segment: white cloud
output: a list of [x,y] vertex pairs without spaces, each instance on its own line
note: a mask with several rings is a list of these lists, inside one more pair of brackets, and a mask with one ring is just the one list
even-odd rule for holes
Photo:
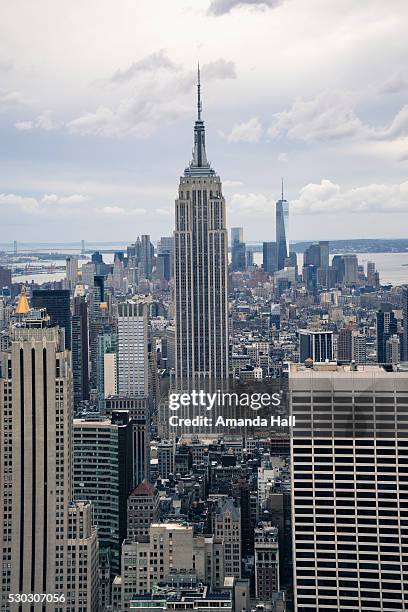
[[16,106],[24,106],[29,104],[30,102],[25,95],[18,91],[5,91],[0,89],[0,112],[4,112],[4,111],[12,109]]
[[55,130],[60,128],[64,124],[54,119],[53,112],[50,110],[46,110],[41,113],[38,117],[33,120],[23,121],[18,121],[14,124],[16,129],[20,131],[27,131],[35,129],[41,129],[47,131]]
[[90,200],[91,197],[80,194],[75,194],[68,196],[58,196],[55,194],[46,194],[40,199],[41,204],[62,205],[62,206],[69,205],[73,206],[74,205],[79,205],[84,203]]
[[290,211],[295,214],[304,214],[361,213],[408,213],[408,181],[393,185],[375,184],[349,189],[344,189],[327,179],[323,179],[319,184],[310,183],[301,189],[298,199],[290,202]]
[[98,208],[94,211],[99,214],[113,216],[133,216],[144,215],[148,212],[143,208],[131,209],[127,209],[123,207],[117,206],[105,206],[102,208]]
[[154,72],[158,70],[178,71],[181,68],[173,62],[167,55],[165,49],[160,50],[152,53],[133,63],[125,70],[117,70],[109,80],[113,83],[121,83],[126,82],[134,78],[137,74],[147,72]]
[[387,94],[391,94],[400,93],[404,92],[408,90],[408,71],[398,71],[392,75],[389,79],[387,79],[380,89],[380,93]]
[[[191,105],[186,105],[185,96],[195,84],[197,79],[197,74],[194,70],[184,71],[174,68],[166,78],[151,82],[148,86],[138,89],[136,94],[123,99],[115,106],[100,106],[93,111],[87,112],[69,121],[64,124],[55,120],[51,111],[46,111],[34,120],[19,121],[15,123],[16,130],[27,131],[35,128],[49,130],[65,127],[68,131],[75,134],[99,136],[109,138],[114,138],[132,135],[141,139],[149,137],[158,130],[160,126],[171,124],[186,113],[191,111]],[[212,81],[236,78],[235,63],[220,58],[202,65],[201,71],[207,83]],[[154,64],[164,63],[165,55],[161,51],[140,61],[146,69],[148,65],[153,69]],[[137,71],[133,64],[132,74],[141,69],[138,62]]]
[[275,8],[283,4],[283,0],[212,0],[212,1],[208,10],[209,14],[218,15],[216,16],[227,14],[235,8],[246,7],[253,7],[259,9]]
[[258,118],[254,117],[248,121],[240,124],[236,124],[232,129],[230,133],[225,135],[226,139],[231,142],[243,142],[254,143],[259,141],[261,136],[262,131],[262,127],[260,122]]
[[18,208],[22,210],[27,213],[36,213],[39,209],[39,204],[36,198],[22,196],[11,193],[12,194],[0,194],[0,206],[8,206],[12,208]]
[[351,95],[347,93],[325,91],[310,100],[297,99],[289,109],[275,114],[268,132],[269,137],[274,138],[284,135],[290,138],[303,140],[309,142],[347,140],[370,140],[374,141],[391,140],[408,135],[408,105],[403,106],[386,127],[375,127],[365,123],[356,115],[351,104]]

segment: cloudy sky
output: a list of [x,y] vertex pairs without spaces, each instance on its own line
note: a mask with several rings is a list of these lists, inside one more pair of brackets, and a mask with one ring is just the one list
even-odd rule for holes
[[274,202],[279,195],[282,175],[285,181],[285,194],[291,205],[291,236],[292,240],[358,237],[407,237],[408,205],[408,1],[402,0],[223,0],[16,0],[3,4],[0,25],[0,242],[15,239],[22,241],[97,241],[134,240],[139,233],[150,233],[154,239],[172,232],[174,204],[179,177],[191,156],[193,123],[195,118],[195,72],[198,59],[202,67],[204,118],[206,122],[208,156],[223,181],[227,201],[229,226],[243,225],[247,241],[274,239]]

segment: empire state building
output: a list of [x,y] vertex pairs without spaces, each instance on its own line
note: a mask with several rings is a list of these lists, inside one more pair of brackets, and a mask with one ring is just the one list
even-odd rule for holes
[[226,210],[220,178],[207,161],[205,145],[205,129],[201,114],[200,72],[198,69],[197,100],[197,119],[195,123],[193,157],[180,179],[178,197],[175,203],[174,260],[176,339],[175,348],[177,384],[186,388],[205,380],[222,381],[228,378],[228,302],[227,295],[228,241],[226,225]]

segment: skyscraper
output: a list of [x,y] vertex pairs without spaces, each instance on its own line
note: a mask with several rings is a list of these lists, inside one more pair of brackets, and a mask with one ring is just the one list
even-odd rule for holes
[[289,205],[288,201],[284,199],[283,192],[283,181],[282,184],[282,192],[281,199],[276,202],[276,237],[277,259],[277,269],[280,270],[285,267],[285,261],[289,256],[289,238],[288,233],[289,211]]
[[73,304],[74,309],[72,319],[72,361],[73,377],[74,405],[76,409],[82,400],[89,400],[89,354],[88,321],[88,307],[85,298],[79,296],[74,297]]
[[220,380],[228,378],[228,310],[227,291],[228,245],[225,204],[220,179],[207,161],[205,145],[205,129],[201,114],[200,75],[198,71],[198,98],[197,107],[198,113],[194,129],[194,143],[193,158],[180,180],[178,198],[175,204],[175,291],[176,355],[176,373],[178,384],[188,383],[199,376]]
[[232,271],[244,271],[246,267],[246,246],[243,240],[243,227],[232,227],[231,230],[231,267]]
[[315,362],[325,362],[326,360],[331,361],[333,360],[333,331],[323,331],[299,330],[299,362],[304,363],[307,359],[311,359]]
[[385,611],[406,610],[406,592],[403,587],[406,576],[405,558],[408,503],[405,489],[408,442],[406,419],[408,400],[408,372],[387,372],[379,366],[336,366],[332,364],[318,364],[311,368],[291,363],[289,378],[291,411],[296,420],[292,440],[292,494],[295,580],[294,591],[297,612],[322,610]]
[[71,351],[71,322],[70,299],[70,290],[34,290],[33,293],[32,303],[35,308],[46,308],[48,314],[50,318],[50,323],[52,326],[57,325],[61,328],[63,328],[65,333],[65,347]]
[[148,359],[147,318],[147,304],[140,302],[131,302],[129,301],[118,304],[118,389],[120,397],[147,397],[148,393]]
[[66,258],[66,276],[71,292],[74,288],[78,280],[78,257],[74,255],[71,255]]
[[[69,354],[61,346],[58,328],[32,328],[28,326],[11,329],[11,345],[9,350],[0,354],[0,428],[2,435],[1,465],[0,546],[2,550],[2,559],[8,561],[3,567],[1,594],[14,593],[65,593],[66,536],[68,532],[68,508],[71,490],[69,462],[70,456],[69,446],[72,411],[71,372],[69,365]],[[3,600],[1,610],[11,609]]]
[[397,333],[397,320],[393,311],[391,303],[383,303],[378,311],[376,315],[377,331],[377,362],[381,364],[387,363],[387,357],[386,344],[388,339]]
[[128,411],[112,412],[112,418],[73,419],[74,458],[73,465],[74,495],[77,500],[89,500],[93,503],[95,523],[98,529],[100,548],[108,550],[112,572],[118,572],[120,561],[120,550],[122,542],[126,537],[127,525],[127,499],[132,487],[133,473],[132,432],[132,424]]
[[273,274],[277,269],[277,249],[276,242],[263,242],[263,270],[269,274]]

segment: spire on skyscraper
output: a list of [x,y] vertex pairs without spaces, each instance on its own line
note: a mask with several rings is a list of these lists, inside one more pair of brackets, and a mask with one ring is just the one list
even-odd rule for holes
[[198,62],[197,71],[197,117],[194,128],[194,137],[193,158],[188,167],[185,171],[185,175],[196,174],[213,174],[214,172],[211,168],[207,160],[205,146],[205,127],[202,118],[201,80],[200,66]]
[[198,110],[197,117],[197,121],[201,121],[202,104],[201,101],[201,92],[200,71],[200,66],[198,62],[197,81],[197,112]]

